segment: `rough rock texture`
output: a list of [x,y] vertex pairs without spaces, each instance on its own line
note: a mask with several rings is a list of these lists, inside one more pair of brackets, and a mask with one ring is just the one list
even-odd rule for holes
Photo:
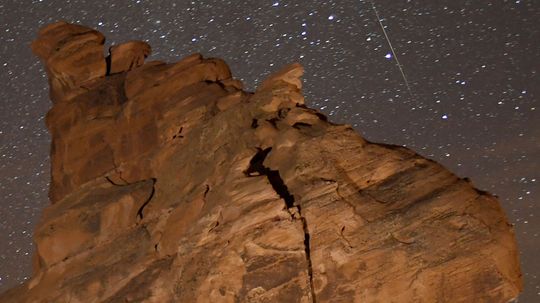
[[302,67],[295,63],[270,76],[254,93],[243,91],[241,82],[233,79],[224,61],[195,54],[173,64],[143,61],[151,49],[146,43],[134,41],[110,48],[110,56],[103,56],[104,35],[85,27],[58,22],[44,27],[31,48],[45,63],[54,105],[46,117],[53,140],[51,149],[52,171],[50,202],[35,233],[36,252],[33,278],[29,282],[0,296],[0,302],[459,302],[506,302],[519,295],[522,285],[514,234],[495,196],[475,189],[467,180],[460,179],[435,162],[423,158],[406,148],[367,142],[349,126],[329,123],[324,115],[305,106],[301,90]]

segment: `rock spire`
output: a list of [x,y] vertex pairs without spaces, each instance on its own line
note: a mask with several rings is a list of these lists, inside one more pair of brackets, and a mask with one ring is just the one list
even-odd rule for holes
[[35,231],[34,275],[30,281],[1,295],[0,302],[406,302],[508,302],[523,289],[514,232],[494,195],[475,189],[468,180],[458,178],[442,166],[403,147],[366,142],[351,126],[331,123],[323,114],[306,106],[301,92],[303,67],[294,63],[269,76],[255,92],[244,91],[223,60],[193,54],[176,63],[145,62],[151,46],[138,40],[111,47],[108,55],[104,55],[104,36],[93,29],[58,21],[41,29],[31,48],[46,66],[53,105],[45,120],[52,136],[50,201]]

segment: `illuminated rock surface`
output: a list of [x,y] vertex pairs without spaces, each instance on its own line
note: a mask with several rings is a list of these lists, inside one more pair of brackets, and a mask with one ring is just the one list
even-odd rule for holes
[[104,35],[88,28],[59,22],[43,28],[31,48],[45,63],[54,105],[47,115],[47,125],[52,135],[50,205],[46,208],[34,235],[37,250],[32,280],[0,295],[0,302],[462,302],[507,302],[519,294],[522,284],[514,233],[495,197],[474,188],[468,181],[457,177],[438,164],[401,147],[367,142],[349,126],[329,123],[324,115],[305,106],[301,90],[302,67],[295,63],[268,77],[254,93],[243,91],[241,82],[233,79],[225,61],[194,54],[177,63],[143,62],[151,48],[144,42],[132,41],[111,48],[109,56],[103,54]]

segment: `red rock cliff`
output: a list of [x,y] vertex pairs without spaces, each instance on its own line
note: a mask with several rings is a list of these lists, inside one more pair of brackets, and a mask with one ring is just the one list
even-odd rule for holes
[[47,125],[52,135],[50,205],[46,208],[34,236],[36,248],[33,278],[29,282],[0,296],[0,302],[459,302],[506,302],[517,296],[522,286],[514,234],[496,198],[447,171],[444,167],[405,148],[367,142],[349,126],[329,123],[324,115],[305,106],[301,90],[302,67],[295,63],[268,77],[254,93],[243,91],[241,82],[233,79],[226,62],[193,54],[177,63],[143,62],[151,49],[145,42],[135,41],[112,47],[107,58],[103,54],[104,35],[85,27],[59,22],[44,27],[31,47],[46,65],[54,105],[47,115]]

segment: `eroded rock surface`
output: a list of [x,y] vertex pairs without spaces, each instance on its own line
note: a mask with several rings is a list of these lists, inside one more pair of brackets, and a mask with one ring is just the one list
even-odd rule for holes
[[329,123],[324,115],[305,106],[301,90],[302,67],[295,63],[270,76],[254,93],[244,91],[222,60],[194,54],[177,63],[143,62],[151,48],[144,42],[130,42],[111,48],[109,57],[103,54],[104,35],[85,27],[60,22],[43,27],[32,48],[44,62],[49,78],[54,105],[47,115],[47,125],[52,135],[50,204],[34,234],[37,249],[31,281],[0,296],[0,302],[412,302],[506,302],[517,296],[522,287],[514,233],[495,197],[474,188],[468,181],[457,177],[438,164],[401,147],[369,143],[348,126]]

